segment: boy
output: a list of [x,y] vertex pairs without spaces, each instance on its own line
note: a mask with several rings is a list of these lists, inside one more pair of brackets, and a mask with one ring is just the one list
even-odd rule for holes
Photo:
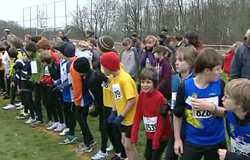
[[[197,77],[185,80],[180,86],[178,90],[176,104],[179,106],[174,109],[174,115],[175,153],[182,156],[183,160],[200,160],[204,154],[205,160],[209,159],[218,160],[219,158],[217,152],[218,148],[226,148],[225,132],[223,118],[214,115],[223,115],[224,110],[221,106],[221,100],[223,96],[224,83],[219,77],[221,73],[222,60],[222,56],[213,49],[205,49],[198,55],[196,60],[194,69]],[[181,139],[180,132],[182,121],[184,114],[187,116],[186,139],[184,146],[184,152],[183,149],[183,144]]]
[[131,135],[131,131],[137,104],[138,99],[138,95],[135,83],[131,76],[122,69],[120,69],[120,59],[118,55],[114,52],[106,52],[101,56],[100,62],[103,67],[106,74],[110,76],[110,88],[113,94],[113,109],[108,119],[108,122],[120,127],[120,130],[122,134],[122,143],[125,148],[127,155],[128,159],[133,160],[137,160],[138,156],[135,148],[132,144],[130,139]]
[[165,99],[166,97],[169,101],[171,98],[171,87],[172,73],[172,69],[169,58],[170,56],[171,55],[165,56],[167,53],[166,47],[165,47],[161,45],[157,45],[154,49],[153,52],[155,57],[157,61],[156,69],[157,73],[158,87],[159,91],[164,95]]
[[231,146],[232,152],[228,151],[224,149],[220,149],[219,148],[218,153],[220,157],[220,160],[249,160],[250,158],[250,109],[249,105],[250,101],[250,96],[249,92],[250,88],[250,80],[246,79],[236,79],[231,81],[226,85],[225,90],[225,94],[222,100],[226,110],[227,110],[226,115],[226,125],[230,140],[231,140]]
[[15,107],[14,102],[15,104],[15,100],[17,88],[16,77],[14,76],[15,74],[15,69],[13,68],[15,64],[16,60],[18,60],[18,51],[15,47],[11,47],[9,50],[9,54],[10,60],[9,59],[10,67],[10,71],[9,75],[10,83],[10,104],[6,105],[8,106],[3,107],[4,110],[14,109]]
[[97,47],[95,38],[91,37],[87,39],[87,41],[90,47],[91,47],[91,51],[93,54],[93,58],[92,63],[93,69],[98,70],[100,70],[100,61],[99,63],[100,59],[100,56],[97,51]]
[[[62,99],[60,91],[58,91],[52,92],[53,88],[54,90],[53,86],[50,86],[49,89],[47,97],[49,98],[45,101],[48,101],[49,102],[49,106],[52,114],[54,118],[54,123],[50,126],[48,126],[47,130],[62,131],[62,128],[64,128],[64,119],[62,107],[60,103],[61,98]],[[60,67],[59,63],[55,62],[52,57],[51,52],[48,50],[43,50],[42,52],[41,50],[40,56],[39,56],[42,63],[44,65],[49,68],[48,69],[49,75],[50,75],[52,79],[52,83],[54,84],[58,81],[60,81]],[[67,124],[66,125],[67,127]]]
[[34,95],[35,101],[34,99],[35,110],[37,118],[36,117],[36,122],[30,124],[34,127],[39,125],[43,125],[43,117],[41,103],[41,89],[42,91],[41,81],[44,75],[44,68],[39,58],[39,54],[36,43],[32,42],[25,44],[25,51],[30,57],[32,62],[31,63],[31,68],[32,74],[30,80],[32,82],[33,86]]
[[31,71],[31,67],[30,63],[31,59],[30,55],[28,53],[24,53],[23,57],[23,61],[19,60],[18,59],[14,66],[14,67],[16,71],[16,75],[18,78],[18,83],[17,81],[18,87],[18,89],[21,93],[21,98],[23,101],[26,112],[29,110],[31,116],[30,117],[27,121],[25,121],[26,124],[30,124],[36,121],[35,119],[35,115],[33,107],[32,90],[32,85],[30,79],[32,74]]
[[3,61],[3,57],[5,53],[5,49],[6,50],[4,45],[1,43],[0,44],[0,88],[2,92],[2,95],[5,95],[6,90],[5,85],[4,77],[5,73]]
[[146,134],[147,140],[146,144],[145,157],[146,160],[160,160],[161,156],[164,151],[166,146],[172,130],[171,123],[169,115],[165,116],[160,115],[160,110],[166,101],[164,97],[157,89],[157,73],[154,67],[147,67],[142,70],[140,75],[141,87],[141,92],[139,97],[138,104],[135,116],[133,125],[132,130],[131,142],[136,144],[138,141],[138,135],[140,127],[140,123],[143,118]]
[[60,64],[60,80],[55,83],[54,83],[52,92],[58,90],[56,91],[61,92],[62,96],[63,104],[62,102],[65,119],[68,125],[69,131],[67,138],[62,140],[63,141],[58,142],[58,144],[72,144],[76,142],[75,133],[75,128],[76,124],[75,113],[76,107],[74,103],[75,98],[71,79],[70,70],[70,61],[75,55],[75,47],[72,43],[68,42],[59,42],[55,45],[56,53],[57,57],[61,59]]
[[[178,89],[178,88],[183,81],[190,78],[194,78],[195,77],[195,73],[194,75],[193,71],[195,63],[195,60],[198,54],[197,50],[192,46],[188,46],[186,47],[182,47],[178,49],[176,55],[177,55],[175,64],[176,66],[176,71],[179,73],[175,75],[174,76],[172,80],[172,85],[171,106],[171,110],[179,106],[176,105],[176,97]],[[167,150],[165,158],[165,160],[178,160],[178,155],[175,154],[174,149],[174,132],[172,132],[171,135],[170,139],[168,143]],[[185,128],[186,124],[186,117],[184,117],[182,122],[181,131],[181,139],[184,140],[185,140],[186,134]],[[165,115],[168,113],[166,112],[162,113]],[[173,118],[171,115],[172,121],[173,123]]]
[[132,78],[136,81],[137,79],[138,74],[139,70],[139,57],[135,47],[132,47],[132,40],[129,38],[125,38],[122,43],[122,45],[124,48],[120,55],[121,63],[122,63],[124,67],[126,72],[130,74]]

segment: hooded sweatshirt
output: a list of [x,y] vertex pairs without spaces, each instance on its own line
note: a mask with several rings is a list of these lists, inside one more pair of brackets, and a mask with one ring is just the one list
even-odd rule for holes
[[165,57],[158,63],[157,62],[156,69],[157,73],[158,77],[157,76],[158,82],[158,88],[160,92],[164,95],[165,98],[167,96],[165,95],[171,94],[171,88],[172,74],[172,70],[169,58]]

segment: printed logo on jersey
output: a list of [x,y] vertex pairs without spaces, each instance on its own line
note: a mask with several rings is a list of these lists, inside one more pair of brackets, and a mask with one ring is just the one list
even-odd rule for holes
[[230,132],[234,137],[235,135],[234,130],[235,132],[235,126],[232,124],[230,124]]

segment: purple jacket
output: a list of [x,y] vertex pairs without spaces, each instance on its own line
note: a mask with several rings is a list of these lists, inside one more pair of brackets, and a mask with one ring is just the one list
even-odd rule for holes
[[158,64],[157,62],[156,68],[158,75],[158,88],[161,93],[166,97],[166,95],[171,94],[171,88],[172,74],[172,70],[169,58],[165,58],[167,57],[163,58]]
[[[150,65],[154,67],[156,66],[156,59],[153,54],[153,53],[148,51],[144,51],[141,56],[140,64],[142,68],[147,67],[145,66]],[[147,60],[148,58],[148,62]]]

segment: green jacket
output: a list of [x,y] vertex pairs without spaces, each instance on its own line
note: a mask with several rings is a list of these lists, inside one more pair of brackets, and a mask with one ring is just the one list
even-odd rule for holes
[[37,72],[39,73],[32,74],[31,79],[30,78],[31,82],[36,83],[41,83],[41,81],[44,76],[44,68],[40,60],[39,56],[39,52],[34,53],[31,57],[32,61],[36,61],[37,67]]

